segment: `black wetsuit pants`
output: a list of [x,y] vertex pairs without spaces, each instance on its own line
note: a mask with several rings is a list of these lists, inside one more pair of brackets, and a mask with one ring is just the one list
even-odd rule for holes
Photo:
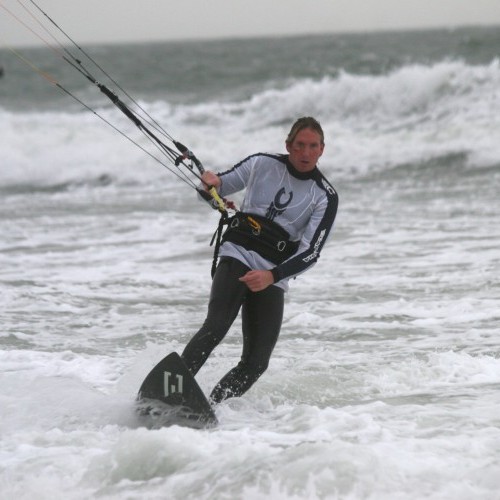
[[223,377],[214,388],[210,396],[212,402],[217,403],[229,397],[241,396],[249,389],[268,367],[269,360],[279,335],[283,316],[284,292],[280,287],[270,286],[259,292],[252,292],[238,278],[250,271],[248,267],[234,258],[222,257],[214,275],[206,320],[201,328],[185,347],[182,356],[191,372],[195,375],[216,346],[222,341],[241,309],[242,313],[243,348],[240,362]]

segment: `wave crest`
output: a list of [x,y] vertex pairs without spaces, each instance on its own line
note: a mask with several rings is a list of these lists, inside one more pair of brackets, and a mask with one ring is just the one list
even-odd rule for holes
[[[447,61],[429,65],[407,65],[384,75],[356,75],[341,71],[334,77],[293,79],[283,82],[269,82],[266,89],[242,99],[229,101],[214,100],[196,104],[174,104],[162,101],[145,102],[144,106],[175,136],[190,146],[210,169],[226,168],[243,157],[257,151],[281,152],[288,127],[298,116],[313,115],[320,119],[325,130],[328,144],[322,163],[341,175],[383,170],[407,163],[424,164],[431,159],[463,153],[472,167],[485,167],[498,164],[500,153],[497,138],[500,131],[500,63],[496,58],[489,65],[475,66],[459,61]],[[88,112],[74,113],[14,113],[0,110],[0,123],[6,144],[3,150],[3,162],[8,167],[0,171],[0,185],[31,183],[57,185],[67,182],[85,182],[105,174],[118,181],[152,182],[165,174],[135,146],[124,145],[123,139]],[[144,144],[139,132],[117,109],[107,107],[99,111],[136,140]]]

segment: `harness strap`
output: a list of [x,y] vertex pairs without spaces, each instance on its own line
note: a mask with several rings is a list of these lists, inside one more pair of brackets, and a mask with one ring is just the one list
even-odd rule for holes
[[225,213],[221,213],[221,216],[219,220],[218,226],[211,240],[210,245],[211,247],[215,243],[214,252],[211,270],[211,276],[213,280],[213,276],[214,277],[217,265],[220,247],[222,242],[222,237],[224,225],[228,224],[229,218],[226,211]]
[[[217,229],[212,238],[211,245],[215,242],[214,255],[212,266],[212,278],[214,274],[217,264],[218,257],[221,244],[227,241],[241,246],[248,250],[254,251],[263,257],[276,265],[280,264],[296,253],[299,245],[299,241],[291,241],[289,233],[276,223],[260,215],[242,212],[238,212],[233,217],[229,217],[222,215]],[[228,227],[225,232],[222,231],[226,224]]]

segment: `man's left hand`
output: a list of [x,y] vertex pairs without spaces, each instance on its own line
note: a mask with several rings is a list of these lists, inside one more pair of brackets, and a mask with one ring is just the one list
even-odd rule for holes
[[271,271],[265,270],[253,270],[248,272],[243,276],[238,279],[245,283],[252,292],[257,292],[263,290],[274,283],[274,279]]

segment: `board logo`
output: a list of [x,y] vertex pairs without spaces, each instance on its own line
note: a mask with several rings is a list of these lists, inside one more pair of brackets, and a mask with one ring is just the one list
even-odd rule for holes
[[183,376],[179,374],[174,374],[165,370],[164,375],[164,396],[167,397],[172,394],[177,393],[183,393]]

